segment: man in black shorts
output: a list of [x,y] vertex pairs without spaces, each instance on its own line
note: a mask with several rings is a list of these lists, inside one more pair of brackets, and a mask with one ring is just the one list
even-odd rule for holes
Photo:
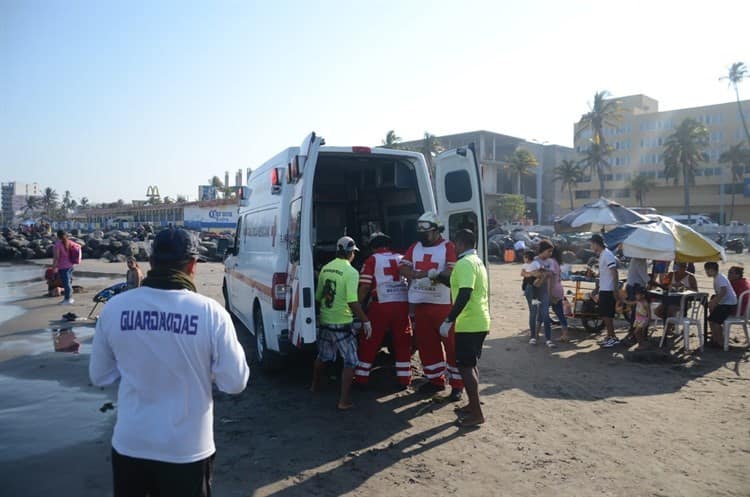
[[490,318],[488,300],[488,277],[486,268],[474,248],[476,241],[474,233],[466,228],[457,232],[454,239],[458,260],[449,277],[443,273],[436,276],[439,281],[449,281],[451,290],[453,304],[450,313],[440,328],[440,335],[448,338],[451,328],[455,326],[455,339],[456,363],[462,378],[469,401],[467,405],[456,409],[459,416],[458,425],[464,427],[477,426],[485,422],[479,398],[477,361],[480,356],[484,340],[490,329]]
[[598,283],[599,293],[599,314],[605,324],[607,336],[602,344],[603,347],[608,348],[618,345],[619,341],[614,331],[615,299],[614,294],[618,280],[617,261],[613,253],[607,248],[601,235],[595,234],[590,238],[591,249],[599,256],[599,279]]

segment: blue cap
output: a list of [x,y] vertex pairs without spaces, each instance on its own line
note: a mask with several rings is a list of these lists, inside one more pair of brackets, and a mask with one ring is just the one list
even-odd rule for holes
[[177,262],[186,261],[198,255],[199,253],[198,248],[199,244],[196,236],[189,232],[181,228],[170,228],[161,231],[157,234],[153,242],[151,258],[156,261],[161,262]]

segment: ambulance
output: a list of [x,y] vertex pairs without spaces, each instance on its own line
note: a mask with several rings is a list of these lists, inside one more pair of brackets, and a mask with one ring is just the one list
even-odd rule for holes
[[284,150],[253,171],[246,186],[241,188],[234,246],[225,260],[223,292],[227,310],[255,336],[257,359],[262,369],[275,369],[291,350],[315,344],[319,329],[315,298],[317,274],[321,267],[335,257],[337,240],[344,234],[354,238],[362,250],[353,263],[358,269],[368,253],[365,241],[372,232],[383,231],[392,238],[392,249],[404,252],[416,239],[416,219],[426,211],[437,212],[445,227],[443,237],[449,237],[459,229],[470,228],[477,233],[479,255],[486,261],[485,215],[481,174],[473,145],[445,151],[433,159],[435,177],[433,182],[423,154],[404,150],[363,147],[330,147],[313,132],[299,146]]

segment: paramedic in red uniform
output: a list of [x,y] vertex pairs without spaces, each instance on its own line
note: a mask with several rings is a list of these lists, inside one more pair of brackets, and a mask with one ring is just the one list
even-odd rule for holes
[[417,220],[417,232],[420,240],[410,247],[401,262],[401,274],[410,281],[408,296],[409,305],[413,305],[414,319],[414,331],[424,374],[430,381],[420,387],[420,393],[435,393],[444,390],[447,378],[452,388],[450,400],[458,402],[461,398],[463,383],[455,361],[455,335],[452,328],[447,338],[440,337],[439,328],[451,311],[451,295],[449,287],[436,281],[438,273],[449,275],[457,259],[453,243],[441,237],[444,227],[435,213],[427,212]]
[[359,283],[359,301],[364,307],[368,301],[367,314],[372,324],[372,334],[368,339],[364,334],[360,335],[358,354],[359,360],[355,373],[355,382],[360,385],[367,385],[373,362],[381,346],[387,330],[391,331],[394,353],[397,379],[403,387],[409,386],[411,379],[411,363],[412,341],[407,292],[408,288],[403,277],[400,273],[399,266],[402,256],[390,250],[390,237],[381,232],[375,232],[370,236],[369,245],[373,253],[365,261],[360,272]]

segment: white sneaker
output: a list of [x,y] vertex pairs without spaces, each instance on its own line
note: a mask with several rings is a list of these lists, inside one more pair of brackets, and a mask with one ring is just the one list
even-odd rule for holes
[[64,299],[61,303],[60,301],[60,305],[71,305],[76,301],[72,298],[68,299]]
[[615,337],[611,337],[601,346],[604,348],[611,348],[619,344],[621,342]]
[[546,342],[546,346],[549,348],[555,348],[556,346],[557,345],[550,340],[547,340]]
[[535,338],[530,338],[529,343],[531,345],[536,345],[537,343],[537,339]]

